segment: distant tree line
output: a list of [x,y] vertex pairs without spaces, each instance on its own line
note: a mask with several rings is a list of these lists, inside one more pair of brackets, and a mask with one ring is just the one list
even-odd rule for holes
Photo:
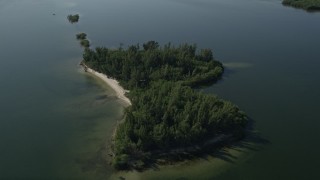
[[319,11],[320,9],[320,0],[283,0],[283,5],[294,6],[292,7],[300,8],[310,11]]
[[210,82],[214,82],[220,78],[223,72],[223,68],[222,64],[214,59],[212,51],[208,49],[203,49],[198,52],[195,45],[184,44],[176,47],[168,43],[161,48],[156,41],[150,41],[142,45],[142,48],[138,45],[129,46],[126,50],[121,47],[117,49],[97,48],[95,50],[85,49],[83,56],[83,63],[97,71],[105,74],[120,81],[121,85],[130,90],[128,95],[132,102],[132,106],[126,108],[125,121],[118,126],[115,134],[113,166],[117,169],[123,169],[135,167],[143,167],[148,158],[149,153],[155,151],[166,151],[173,148],[184,147],[203,142],[210,139],[217,137],[222,134],[231,134],[236,137],[242,137],[247,120],[246,115],[236,106],[230,102],[222,100],[215,96],[201,93],[192,89],[191,87],[196,87]]

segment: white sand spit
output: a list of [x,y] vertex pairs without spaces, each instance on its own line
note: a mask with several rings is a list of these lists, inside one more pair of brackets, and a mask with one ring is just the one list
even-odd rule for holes
[[99,78],[109,85],[116,93],[117,97],[125,102],[126,104],[131,105],[131,102],[129,98],[125,96],[125,93],[130,91],[124,89],[122,86],[120,86],[118,81],[114,79],[108,78],[108,76],[102,73],[100,73],[84,65],[83,65],[86,69],[86,71]]

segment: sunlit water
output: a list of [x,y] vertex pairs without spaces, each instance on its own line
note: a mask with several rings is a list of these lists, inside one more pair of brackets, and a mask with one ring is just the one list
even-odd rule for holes
[[[128,179],[291,179],[319,179],[318,168],[320,145],[319,101],[320,59],[320,13],[308,13],[304,11],[281,6],[281,0],[90,0],[0,0],[0,168],[0,179],[17,178],[30,179],[58,179],[104,179],[124,177]],[[217,84],[203,89],[204,93],[214,93],[237,104],[241,109],[245,110],[252,120],[254,137],[221,152],[217,152],[214,157],[207,157],[186,162],[173,166],[159,167],[142,173],[134,172],[125,172],[115,173],[106,161],[110,138],[117,121],[123,117],[123,105],[115,96],[113,91],[102,82],[82,72],[77,64],[81,61],[82,50],[75,38],[77,32],[86,32],[93,46],[118,47],[121,42],[125,46],[155,39],[162,44],[169,42],[175,44],[186,43],[196,43],[199,47],[212,48],[216,57],[226,65],[226,72],[222,80]],[[80,13],[80,22],[76,24],[67,23],[66,15]]]

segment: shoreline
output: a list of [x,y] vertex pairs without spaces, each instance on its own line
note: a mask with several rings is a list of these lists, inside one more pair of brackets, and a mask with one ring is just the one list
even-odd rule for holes
[[108,76],[102,73],[100,73],[92,69],[87,66],[86,66],[82,61],[80,65],[84,67],[85,71],[95,76],[96,77],[100,78],[102,80],[110,87],[116,92],[116,96],[124,102],[129,106],[132,105],[130,99],[127,97],[125,95],[126,92],[130,92],[127,90],[126,90],[121,86],[120,86],[118,81],[114,79],[109,78]]

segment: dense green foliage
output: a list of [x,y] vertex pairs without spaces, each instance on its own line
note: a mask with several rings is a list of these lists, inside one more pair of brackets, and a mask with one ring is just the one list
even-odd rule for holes
[[85,39],[84,39],[80,41],[81,46],[86,47],[84,48],[89,48],[90,47],[90,43],[89,40]]
[[174,47],[170,44],[166,45],[161,49],[156,42],[151,41],[143,45],[143,49],[140,49],[139,45],[130,46],[127,50],[121,48],[117,49],[98,48],[94,51],[86,48],[83,58],[88,66],[120,81],[121,85],[128,89],[147,87],[151,81],[163,80],[177,82],[182,82],[184,85],[195,86],[202,84],[216,81],[223,73],[223,67],[221,63],[213,59],[212,51],[208,49],[204,49],[197,53],[195,45],[191,45],[185,44],[178,47]]
[[71,15],[71,14],[67,16],[68,19],[70,23],[74,23],[78,22],[80,17],[79,14]]
[[87,38],[87,34],[85,33],[80,33],[76,34],[77,41],[78,40],[83,40]]
[[91,41],[87,40],[87,34],[85,33],[80,33],[76,34],[77,41],[78,40],[80,40],[80,45],[85,48],[88,49],[90,46],[90,42]]
[[[228,134],[241,135],[242,131],[246,124],[246,116],[236,106],[229,102],[220,99],[215,96],[199,93],[193,90],[189,86],[184,86],[179,83],[158,81],[151,84],[149,89],[143,90],[136,90],[132,92],[132,106],[127,109],[125,122],[119,125],[117,130],[115,142],[115,149],[116,155],[120,155],[121,158],[124,154],[128,158],[126,161],[115,161],[116,166],[120,164],[128,166],[134,166],[134,163],[144,157],[144,152],[160,150],[168,151],[173,148],[186,147],[203,142],[205,140],[212,139],[222,134]],[[128,164],[123,164],[125,162]]]
[[220,99],[212,95],[207,95],[194,90],[190,87],[192,87],[215,81],[223,74],[223,68],[221,63],[213,59],[212,51],[207,49],[197,51],[195,45],[190,45],[186,44],[176,47],[168,44],[161,48],[154,40],[143,44],[143,50],[138,45],[132,46],[125,50],[121,48],[117,49],[98,48],[94,51],[86,48],[83,56],[85,65],[119,80],[121,84],[131,91],[128,95],[132,102],[132,106],[127,108],[124,122],[118,125],[115,137],[114,150],[115,156],[113,162],[114,168],[121,169],[132,167],[143,167],[149,155],[153,152],[164,152],[174,148],[181,148],[204,142],[217,137],[222,134],[230,134],[236,136],[241,135],[247,122],[246,116],[236,106],[229,102]]
[[282,4],[292,6],[298,8],[302,8],[306,10],[312,11],[313,10],[320,10],[320,0],[283,0]]

